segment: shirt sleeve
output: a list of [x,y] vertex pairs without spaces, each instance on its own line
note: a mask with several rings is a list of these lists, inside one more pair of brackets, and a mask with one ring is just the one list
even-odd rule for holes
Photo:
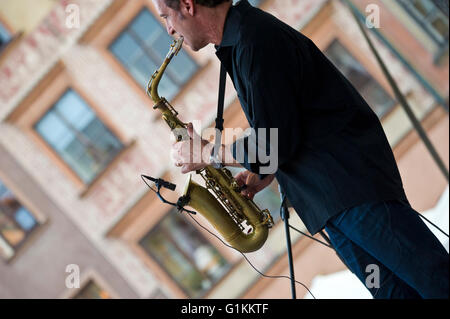
[[302,71],[300,63],[301,59],[301,51],[288,41],[281,38],[270,38],[257,40],[242,48],[239,57],[239,64],[241,80],[241,103],[246,103],[247,117],[253,130],[250,134],[231,145],[231,150],[234,157],[245,168],[260,175],[260,180],[269,174],[274,174],[278,168],[293,159],[299,147],[301,136],[300,113],[301,107],[301,91]]

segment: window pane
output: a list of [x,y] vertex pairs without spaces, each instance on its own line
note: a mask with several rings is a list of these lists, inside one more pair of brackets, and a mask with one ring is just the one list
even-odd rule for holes
[[405,9],[417,22],[423,29],[439,47],[445,47],[448,43],[449,28],[448,15],[448,1],[426,0],[400,0],[400,2]]
[[137,59],[131,63],[131,61],[129,65],[128,69],[131,74],[140,85],[142,87],[146,87],[150,77],[157,68],[157,66],[148,56],[143,54]]
[[80,177],[83,181],[90,182],[97,173],[100,173],[102,167],[101,167],[87,151],[85,151],[77,161],[74,161],[71,157],[70,161],[75,168]]
[[425,17],[434,9],[434,6],[432,2],[431,1],[415,0],[413,1],[412,1],[414,6],[417,11]]
[[123,145],[97,117],[90,107],[86,103],[75,91],[68,90],[55,105],[36,125],[36,130],[62,158],[77,174],[85,183],[91,182],[106,166],[118,153],[122,149]]
[[[156,37],[154,42],[152,46],[151,45],[152,50],[156,52],[158,54],[159,62],[158,60],[158,65],[160,65],[163,61],[166,56],[169,49],[170,44],[174,41],[173,40],[167,33],[168,32],[160,32],[158,36]],[[173,61],[177,59],[178,56],[173,58]]]
[[81,98],[74,91],[68,90],[60,99],[56,104],[54,109],[58,111],[61,116],[68,122],[68,126],[72,125],[78,130],[84,129],[90,122],[94,120],[95,116],[93,112]]
[[134,64],[134,61],[144,54],[142,50],[134,39],[127,33],[123,33],[111,46],[110,49],[121,62],[128,68],[129,66]]
[[36,220],[34,218],[27,210],[22,207],[15,213],[15,217],[14,215],[16,221],[21,227],[23,229],[26,231],[30,231],[36,224]]
[[161,223],[152,230],[142,239],[140,243],[145,250],[159,263],[190,297],[197,298],[205,294],[225,273],[229,269],[229,265],[226,261],[219,253],[198,231],[195,227],[188,222],[177,211],[173,211],[165,217]]
[[135,19],[131,24],[130,28],[131,28],[148,47],[152,47],[159,36],[164,33],[169,38],[168,34],[164,30],[156,19],[155,20],[148,10],[143,10]]
[[164,97],[169,101],[175,96],[178,91],[178,86],[168,77],[164,76],[161,81],[158,87],[158,91],[160,96]]
[[62,122],[54,112],[50,111],[45,115],[37,125],[36,129],[41,136],[54,148],[58,151],[62,151],[74,140],[75,136],[73,132]]
[[339,41],[335,40],[325,51],[326,55],[353,85],[372,108],[379,117],[381,117],[396,103],[377,82],[372,77],[367,71],[347,50]]
[[72,166],[78,165],[77,161],[78,163],[79,158],[83,156],[86,152],[85,151],[85,146],[78,139],[74,138],[70,144],[59,152],[59,156],[60,154],[64,160],[69,164],[74,165]]
[[184,83],[190,79],[195,72],[197,68],[195,64],[191,63],[191,59],[186,52],[180,51],[178,55],[172,60],[168,68],[174,76],[176,81],[179,83]]
[[440,15],[436,17],[436,18],[433,22],[432,20],[432,25],[434,28],[443,38],[448,37],[449,34],[449,30],[448,19],[445,19],[445,17]]
[[13,196],[11,192],[11,191],[8,190],[5,185],[2,184],[0,180],[0,200],[4,199],[5,198]]
[[82,130],[85,136],[89,138],[93,143],[97,149],[103,153],[107,155],[111,154],[115,154],[117,150],[121,148],[121,144],[105,126],[98,118],[95,118],[87,127]]

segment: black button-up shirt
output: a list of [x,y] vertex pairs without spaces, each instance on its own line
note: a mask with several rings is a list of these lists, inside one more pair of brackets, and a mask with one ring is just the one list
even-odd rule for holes
[[[323,228],[329,218],[348,208],[369,202],[393,199],[407,200],[395,160],[379,119],[366,102],[350,83],[321,52],[310,39],[268,13],[253,7],[246,0],[242,0],[236,5],[231,7],[226,19],[222,43],[217,48],[216,54],[225,67],[233,82],[245,115],[252,128],[278,128],[278,143],[274,149],[278,152],[276,176],[277,180],[286,193],[288,199],[310,232],[314,234]],[[259,168],[266,166],[259,162],[251,163],[246,156],[240,164],[263,177]],[[236,142],[232,150],[236,159]]]

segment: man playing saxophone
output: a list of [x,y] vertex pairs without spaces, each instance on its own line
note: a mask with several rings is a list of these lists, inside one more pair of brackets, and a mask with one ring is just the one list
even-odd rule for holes
[[[168,33],[173,36],[183,36],[185,43],[195,52],[211,44],[215,45],[217,56],[231,77],[242,107],[251,127],[257,129],[277,128],[278,137],[277,154],[277,169],[271,174],[263,173],[263,163],[248,160],[249,155],[236,162],[239,145],[247,155],[249,143],[236,143],[221,146],[219,155],[224,165],[242,166],[248,169],[235,178],[247,188],[242,193],[251,198],[258,192],[269,185],[275,177],[295,210],[312,235],[325,229],[338,253],[359,279],[365,284],[367,265],[379,265],[381,287],[368,288],[375,298],[448,298],[448,253],[411,207],[405,194],[401,178],[391,149],[378,118],[367,103],[350,83],[308,38],[269,14],[251,6],[247,0],[242,0],[233,6],[229,0],[153,0],[159,14],[165,21]],[[190,138],[203,146],[200,150],[191,147],[196,142],[186,141],[175,143],[171,153],[176,166],[180,166],[184,174],[210,165],[210,156],[213,144],[201,139],[189,124],[188,131]],[[271,145],[268,137],[265,145]]]

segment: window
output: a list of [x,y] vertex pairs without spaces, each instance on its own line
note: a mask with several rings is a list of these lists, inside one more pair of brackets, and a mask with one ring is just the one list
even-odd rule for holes
[[198,231],[194,226],[190,223],[176,210],[173,210],[163,218],[163,220],[140,241],[140,245],[149,253],[190,298],[198,298],[204,295],[228,270],[230,266],[224,258],[219,253]]
[[348,51],[338,40],[335,40],[324,52],[327,56],[344,75],[353,85],[372,108],[378,116],[380,118],[395,105],[395,102],[377,82],[372,77],[368,72]]
[[111,299],[111,297],[107,291],[103,289],[96,283],[92,280],[89,280],[85,286],[81,288],[81,289],[74,297],[74,299]]
[[64,161],[68,164],[84,183],[89,184],[107,165],[119,152],[123,148],[122,144],[100,120],[82,98],[75,91],[68,89],[59,100],[39,121],[35,126],[35,129],[39,134]]
[[400,0],[400,2],[406,10],[416,21],[433,40],[437,43],[440,48],[448,44],[449,31],[448,8],[448,1],[430,0]]
[[8,44],[11,39],[11,36],[9,32],[4,25],[0,22],[0,50]]
[[[170,45],[173,41],[161,24],[155,19],[148,9],[143,9],[124,31],[117,38],[110,46],[110,50],[128,71],[141,87],[146,88],[148,82],[152,74],[159,68],[166,56]],[[197,69],[197,65],[187,53],[181,50],[177,56],[173,59],[164,74],[159,86],[159,92],[170,101],[176,95],[181,88],[192,76]]]
[[15,253],[21,246],[35,229],[39,226],[39,222],[36,219],[27,209],[23,207],[11,191],[7,189],[5,185],[0,180],[0,254],[6,261],[13,257]]

